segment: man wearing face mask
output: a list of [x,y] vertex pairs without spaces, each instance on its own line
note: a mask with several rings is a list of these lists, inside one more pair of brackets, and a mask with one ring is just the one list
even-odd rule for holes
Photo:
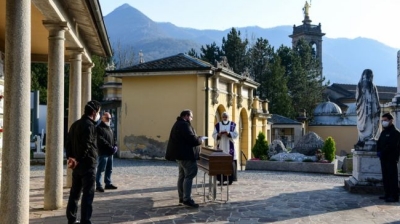
[[69,224],[75,223],[77,220],[77,214],[78,204],[82,191],[81,210],[81,218],[80,223],[91,224],[92,205],[95,189],[95,179],[97,160],[96,122],[100,119],[100,103],[94,100],[89,102],[85,105],[84,114],[81,118],[72,124],[69,130],[66,143],[66,156],[68,159],[67,163],[69,168],[73,169],[72,178],[72,185],[70,192],[66,213]]
[[399,159],[400,141],[400,133],[398,129],[394,126],[393,121],[393,116],[389,113],[385,113],[381,118],[383,130],[381,133],[377,143],[377,156],[380,158],[382,174],[382,178],[384,190],[384,196],[378,197],[388,202],[399,202],[398,175],[398,171],[397,164]]
[[112,184],[111,178],[113,163],[113,156],[117,151],[117,146],[114,138],[112,129],[110,128],[111,120],[111,113],[105,112],[102,117],[101,123],[97,126],[97,132],[98,158],[98,163],[96,177],[96,192],[104,192],[104,188],[102,186],[101,182],[102,172],[106,171],[105,172],[104,181],[105,185],[105,189],[117,189],[117,187]]

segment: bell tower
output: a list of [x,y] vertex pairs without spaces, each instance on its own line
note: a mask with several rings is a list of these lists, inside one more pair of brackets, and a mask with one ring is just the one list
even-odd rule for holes
[[306,0],[304,7],[303,6],[304,17],[303,24],[299,26],[294,25],[293,28],[293,33],[288,37],[292,38],[292,47],[296,46],[297,42],[302,38],[309,43],[313,50],[314,57],[315,57],[320,61],[321,67],[321,76],[322,74],[323,69],[322,62],[322,38],[325,34],[326,33],[322,33],[321,27],[321,23],[318,24],[320,25],[313,25],[311,24],[312,20],[310,19],[309,10],[311,6],[311,4],[309,4]]

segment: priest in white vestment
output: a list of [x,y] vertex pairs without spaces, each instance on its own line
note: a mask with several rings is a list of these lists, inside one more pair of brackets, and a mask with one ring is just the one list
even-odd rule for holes
[[[215,126],[213,134],[213,137],[215,141],[216,148],[221,150],[225,153],[232,155],[233,161],[232,165],[233,167],[233,175],[229,176],[228,184],[232,184],[233,181],[237,181],[237,160],[238,156],[235,149],[235,141],[238,137],[238,133],[236,129],[236,123],[232,121],[229,121],[229,115],[225,112],[221,115],[222,121],[218,122]],[[221,177],[219,174],[217,177],[218,181],[221,181]],[[224,176],[224,181],[226,181],[228,177]]]

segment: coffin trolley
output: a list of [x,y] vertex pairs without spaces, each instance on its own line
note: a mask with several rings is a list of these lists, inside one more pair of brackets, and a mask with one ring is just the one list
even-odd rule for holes
[[[223,179],[222,175],[229,176],[233,174],[233,166],[232,164],[233,160],[232,155],[222,152],[222,150],[217,150],[210,147],[206,147],[202,146],[200,153],[200,159],[197,164],[199,169],[204,172],[202,188],[203,188],[203,201],[205,202],[206,195],[205,182],[205,177],[207,173],[209,177],[209,182],[208,195],[212,194],[212,200],[215,201],[217,192],[217,175],[221,175],[221,180]],[[226,187],[227,196],[226,201],[230,200],[229,199],[229,184],[227,184]],[[222,200],[223,181],[221,181],[221,202]]]

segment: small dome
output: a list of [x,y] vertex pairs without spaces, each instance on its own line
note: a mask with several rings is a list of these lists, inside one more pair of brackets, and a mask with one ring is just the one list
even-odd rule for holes
[[328,101],[326,102],[320,103],[315,109],[313,114],[318,116],[319,115],[338,115],[342,114],[341,108],[336,104],[332,102]]

